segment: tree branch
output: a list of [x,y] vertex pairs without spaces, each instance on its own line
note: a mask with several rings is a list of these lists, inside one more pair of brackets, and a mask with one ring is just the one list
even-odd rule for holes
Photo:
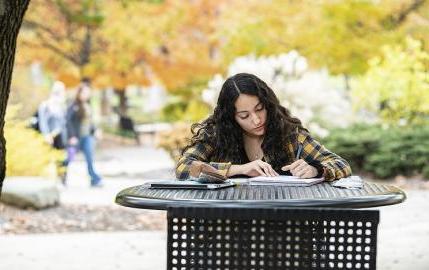
[[79,65],[79,60],[78,62],[77,57],[73,54],[68,53],[60,48],[60,47],[53,44],[46,39],[43,35],[36,31],[36,35],[39,37],[40,41],[40,46],[46,47],[47,48],[65,59],[68,60],[77,65]]
[[92,49],[92,32],[89,26],[87,26],[85,30],[85,36],[83,41],[81,44],[79,52],[81,52],[79,54],[80,64],[83,66],[88,63],[90,62],[90,58]]
[[386,25],[389,29],[393,29],[399,27],[406,19],[409,14],[419,9],[426,1],[427,0],[414,0],[411,4],[398,12],[399,13],[389,15],[389,16],[382,21],[384,25]]
[[48,27],[47,27],[43,25],[38,22],[31,20],[25,19],[23,22],[23,27],[26,27],[33,28],[34,31],[41,31],[50,35],[53,39],[58,40],[60,40],[64,38]]
[[72,54],[68,54],[64,52],[60,49],[54,45],[42,41],[42,45],[47,48],[54,52],[65,59],[70,61],[74,64],[78,66],[79,66],[79,60],[78,62]]

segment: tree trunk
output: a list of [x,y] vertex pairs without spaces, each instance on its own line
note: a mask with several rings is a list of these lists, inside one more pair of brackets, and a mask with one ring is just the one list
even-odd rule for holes
[[109,100],[107,95],[108,95],[107,91],[108,91],[107,89],[103,89],[101,92],[101,114],[103,117],[109,115],[111,111],[110,108]]
[[126,93],[125,89],[115,89],[115,93],[118,95],[119,99],[118,110],[119,114],[123,116],[127,115],[128,103],[127,96],[126,98]]
[[344,87],[347,92],[350,92],[351,89],[350,84],[350,76],[347,74],[345,74],[343,75],[344,79]]
[[80,61],[79,62],[81,67],[83,67],[90,62],[90,58],[92,49],[92,32],[90,27],[88,26],[87,25],[85,31],[85,36],[80,49],[80,55],[79,53],[80,59]]
[[30,0],[0,0],[0,197],[4,178],[5,180],[6,168],[6,142],[4,137],[5,113],[9,95],[14,62],[17,36],[26,10]]

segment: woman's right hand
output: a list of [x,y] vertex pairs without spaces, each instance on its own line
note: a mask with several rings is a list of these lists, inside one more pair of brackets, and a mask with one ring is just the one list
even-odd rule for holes
[[259,176],[270,176],[272,177],[280,175],[273,169],[271,165],[261,160],[254,160],[254,161],[241,165],[240,166],[241,175],[242,174],[252,177]]

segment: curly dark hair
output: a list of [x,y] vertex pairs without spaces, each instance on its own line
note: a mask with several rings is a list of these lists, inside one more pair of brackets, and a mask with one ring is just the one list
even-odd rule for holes
[[81,120],[86,117],[87,112],[85,109],[85,103],[90,102],[88,101],[82,101],[80,97],[81,97],[82,93],[87,86],[84,85],[80,85],[77,89],[76,96],[75,94],[74,102],[77,106],[77,115],[80,120]]
[[293,161],[294,157],[292,153],[283,147],[279,147],[279,145],[285,146],[289,142],[296,144],[296,136],[298,131],[304,131],[308,132],[302,125],[300,120],[292,116],[288,109],[280,105],[279,101],[272,89],[263,81],[253,74],[243,73],[239,73],[227,79],[224,83],[220,92],[215,109],[213,114],[200,123],[196,123],[192,125],[191,130],[193,135],[188,145],[182,150],[182,154],[189,148],[198,143],[207,143],[212,146],[215,150],[209,160],[217,162],[231,162],[234,164],[241,164],[249,162],[244,149],[243,135],[243,131],[235,119],[235,103],[240,94],[244,94],[257,96],[267,110],[266,130],[261,148],[275,171],[282,172],[281,167]]

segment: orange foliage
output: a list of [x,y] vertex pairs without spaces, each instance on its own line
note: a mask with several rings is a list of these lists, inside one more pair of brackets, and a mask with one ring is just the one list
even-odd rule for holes
[[227,1],[223,0],[217,1],[202,0],[198,1],[182,1],[179,7],[176,1],[166,1],[165,9],[166,7],[182,9],[183,13],[173,30],[167,34],[160,34],[161,38],[161,44],[157,51],[146,58],[155,72],[168,89],[173,90],[185,86],[194,80],[205,78],[209,78],[214,73],[220,71],[220,60],[218,56],[218,42],[216,36],[216,25],[223,7]]
[[74,87],[75,86],[79,84],[80,80],[80,76],[75,74],[69,73],[62,71],[64,72],[58,72],[56,75],[56,80],[62,81],[66,86],[68,88]]
[[[81,41],[85,34],[86,24],[70,24],[53,1],[41,0],[33,2],[26,18],[33,23],[26,26],[20,42],[21,46],[25,51],[21,56],[21,63],[25,63],[26,59],[37,59],[42,61],[44,68],[54,73],[57,78],[63,80],[69,86],[79,80],[83,76],[91,77],[95,86],[122,88],[130,84],[149,85],[153,79],[148,74],[147,69],[154,73],[153,77],[157,78],[170,90],[185,86],[193,81],[211,77],[213,73],[220,70],[219,44],[216,32],[219,16],[227,0],[214,1],[210,0],[180,1],[165,0],[160,5],[142,1],[130,1],[125,8],[119,1],[105,1],[100,8],[105,17],[103,23],[91,32],[93,46],[90,52],[89,63],[82,63],[66,56],[67,52],[79,55],[82,45]],[[75,10],[84,2],[77,0],[73,0],[67,8]],[[62,49],[65,54],[47,45],[48,43]],[[71,30],[76,35],[67,35]],[[45,19],[49,15],[50,20]]]

